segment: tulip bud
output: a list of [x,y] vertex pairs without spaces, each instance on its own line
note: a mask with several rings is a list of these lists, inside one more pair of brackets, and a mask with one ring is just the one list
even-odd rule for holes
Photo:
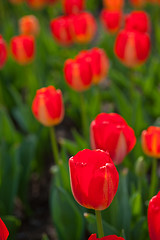
[[133,130],[119,114],[113,113],[108,114],[106,113],[102,113],[97,116],[95,120],[92,121],[90,128],[90,135],[91,145],[92,149],[101,149],[105,151],[108,151],[112,159],[115,164],[120,164],[123,160],[126,155],[132,150],[135,145],[136,141],[136,138]]
[[92,70],[90,64],[84,56],[83,58],[75,59],[76,60],[69,59],[65,62],[64,69],[64,73],[65,79],[67,83],[70,87],[76,91],[82,91],[86,90],[90,87],[92,83],[92,79],[93,75],[92,74]]
[[103,11],[102,9],[101,16],[101,20],[104,27],[109,33],[113,33],[113,34],[117,32],[121,25],[122,19],[122,13],[119,11],[112,11],[104,9]]
[[11,40],[11,49],[13,58],[20,64],[24,65],[31,62],[33,60],[34,56],[35,48],[35,44],[34,37],[30,36],[22,35],[18,35],[20,36],[13,37]]
[[6,227],[4,223],[0,217],[0,239],[3,240],[7,240],[7,239],[9,235],[8,229]]
[[63,6],[65,14],[76,14],[83,10],[84,8],[84,2],[85,4],[84,0],[63,0]]
[[59,124],[63,119],[64,115],[64,107],[63,103],[62,94],[60,90],[56,90],[53,86],[49,86],[49,87],[42,88],[38,90],[32,104],[32,111],[35,117],[39,122],[45,126],[49,127],[55,125]]
[[79,204],[89,209],[102,210],[106,209],[111,203],[118,189],[119,177],[118,173],[108,153],[100,150],[92,150],[86,149],[79,152],[74,156],[69,159],[70,179],[72,191],[74,197]]
[[149,17],[147,13],[143,11],[134,11],[132,12],[126,16],[125,23],[125,30],[130,31],[134,31],[143,32],[141,33],[149,32],[150,28],[150,21]]
[[112,235],[106,236],[102,238],[97,238],[96,234],[92,234],[89,238],[88,240],[124,240],[124,238],[120,237],[115,236],[117,235]]
[[142,7],[146,4],[147,1],[145,0],[130,0],[131,4],[135,7],[141,8]]
[[33,15],[30,15],[22,17],[19,21],[19,30],[20,34],[25,35],[30,35],[37,36],[39,33],[40,28],[38,19],[34,16]]
[[142,147],[145,154],[152,157],[159,158],[160,156],[160,127],[150,126],[148,129],[143,131],[141,137]]
[[7,49],[6,44],[2,36],[0,34],[0,69],[3,67],[7,59]]
[[139,157],[136,162],[135,169],[135,171],[136,175],[140,177],[145,175],[146,171],[146,163],[143,157]]
[[115,11],[121,11],[123,8],[124,4],[124,0],[103,0],[104,5],[108,10]]
[[46,4],[46,0],[27,0],[28,5],[32,8],[36,9],[40,9],[44,7]]
[[95,20],[91,13],[86,12],[82,12],[84,13],[80,13],[73,16],[73,22],[72,29],[74,40],[75,42],[80,43],[87,43],[91,41],[95,35],[97,29],[97,25]]
[[56,18],[52,20],[50,24],[51,32],[53,36],[56,40],[59,43],[63,45],[68,45],[73,43],[73,36],[71,28],[72,22],[72,17],[70,16],[63,16]]
[[160,238],[160,192],[149,201],[148,212],[148,225],[150,240],[159,240]]
[[118,35],[115,44],[114,50],[116,55],[123,64],[129,67],[135,67],[143,64],[147,59],[149,55],[150,51],[150,38],[148,34],[146,33],[142,33],[133,31],[129,31],[123,30]]

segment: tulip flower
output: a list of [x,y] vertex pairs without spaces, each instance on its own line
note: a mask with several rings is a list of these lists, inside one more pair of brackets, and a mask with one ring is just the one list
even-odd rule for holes
[[45,126],[49,127],[52,126],[59,124],[63,119],[64,115],[64,107],[63,103],[62,94],[60,90],[56,90],[53,86],[49,86],[49,87],[42,88],[38,90],[37,89],[36,95],[33,101],[32,106],[32,110],[33,114],[38,121]]
[[67,14],[76,14],[83,10],[84,8],[85,1],[83,0],[63,0],[63,4],[64,12]]
[[36,9],[40,9],[44,7],[46,4],[46,0],[27,0],[28,5],[32,8]]
[[74,40],[77,43],[87,43],[91,41],[95,35],[97,29],[97,25],[95,20],[91,13],[86,12],[82,12],[82,13],[77,14],[73,16],[73,22],[72,29]]
[[72,29],[71,24],[72,26],[72,17],[70,16],[62,16],[57,18],[56,18],[52,20],[50,24],[51,32],[53,36],[56,40],[59,43],[63,45],[68,45],[73,43],[73,38]]
[[3,67],[7,59],[7,49],[6,44],[2,36],[0,34],[0,69]]
[[7,239],[9,235],[8,229],[6,227],[4,223],[0,217],[0,240],[7,240]]
[[124,4],[124,0],[103,0],[104,5],[108,10],[115,11],[121,11],[123,8]]
[[117,32],[121,25],[122,19],[122,12],[118,11],[112,11],[104,9],[103,11],[102,9],[101,16],[101,20],[104,27],[109,33],[113,33],[113,34]]
[[39,30],[40,28],[38,19],[33,15],[29,15],[22,17],[19,21],[19,28],[20,34],[25,35],[30,35],[37,36],[39,34]]
[[90,135],[91,145],[92,149],[101,149],[105,151],[108,151],[112,159],[115,164],[120,164],[123,160],[126,155],[132,150],[135,145],[136,141],[136,138],[133,130],[119,114],[113,113],[108,114],[106,113],[102,113],[97,116],[95,120],[92,121],[90,128]]
[[13,58],[20,64],[24,65],[31,62],[33,60],[34,56],[35,48],[35,44],[34,37],[30,36],[22,35],[18,35],[20,36],[13,37],[11,41],[11,49]]
[[150,240],[159,240],[160,238],[160,192],[149,201],[148,212],[148,225]]
[[138,8],[142,7],[146,4],[147,0],[130,0],[131,4],[135,7],[139,7]]
[[88,240],[123,240],[125,239],[121,237],[117,237],[116,235],[111,235],[100,238],[97,238],[96,234],[92,234],[89,238]]
[[91,86],[92,82],[92,76],[93,78],[91,66],[90,64],[85,57],[80,57],[82,58],[74,59],[76,60],[69,59],[65,62],[64,69],[64,73],[65,79],[68,85],[73,89],[80,92],[86,90]]
[[69,159],[70,179],[72,191],[74,197],[79,204],[89,209],[102,210],[106,209],[111,203],[118,189],[119,177],[118,173],[108,153],[100,150],[92,150],[86,149],[79,152],[74,156]]
[[149,32],[150,28],[150,20],[148,14],[144,11],[134,11],[132,12],[126,16],[125,23],[125,29],[128,31],[134,31],[143,32],[141,33]]
[[150,51],[150,38],[148,34],[135,31],[131,31],[123,30],[118,34],[115,44],[114,51],[116,55],[123,64],[129,67],[135,67],[143,64],[147,59],[149,55]]

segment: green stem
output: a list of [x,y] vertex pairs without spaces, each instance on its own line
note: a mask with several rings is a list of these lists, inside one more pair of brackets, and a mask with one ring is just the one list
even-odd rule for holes
[[53,154],[55,163],[57,164],[55,165],[59,165],[59,157],[58,148],[56,140],[55,132],[54,127],[50,127],[50,131],[51,141]]
[[88,123],[87,125],[88,120],[87,119],[86,108],[84,96],[82,91],[80,94],[80,98],[81,104],[80,103],[81,107],[81,113],[82,125],[83,137],[84,135],[85,139],[88,139],[89,135],[88,128]]
[[95,210],[97,223],[98,237],[100,238],[104,237],[104,234],[102,222],[101,211],[97,210]]
[[152,198],[156,192],[157,182],[157,160],[155,157],[152,162],[152,167],[151,178],[151,182],[149,192],[149,198]]

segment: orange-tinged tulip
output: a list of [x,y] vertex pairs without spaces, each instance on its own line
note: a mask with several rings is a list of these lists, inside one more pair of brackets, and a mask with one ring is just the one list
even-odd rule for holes
[[149,55],[150,51],[150,38],[148,34],[135,31],[132,31],[122,30],[118,35],[116,40],[114,50],[116,55],[123,64],[129,67],[135,67],[143,64],[147,59]]
[[46,7],[46,0],[27,0],[28,5],[32,8],[36,9],[40,9],[44,7],[45,5]]
[[83,58],[72,60],[73,59],[69,59],[65,62],[64,69],[64,73],[65,79],[67,83],[70,87],[76,91],[82,91],[86,90],[91,86],[92,82],[92,70],[90,64],[86,59],[84,56]]
[[0,240],[7,240],[7,239],[9,235],[8,229],[6,227],[4,223],[0,217]]
[[124,4],[124,0],[103,0],[104,5],[108,10],[117,11],[121,11],[123,8]]
[[72,31],[73,33],[74,41],[78,43],[87,43],[91,41],[95,35],[97,29],[97,25],[95,20],[92,14],[91,14],[87,12],[83,12],[78,14],[77,14],[73,16],[73,27]]
[[7,59],[7,49],[6,44],[2,36],[0,34],[0,69],[3,67]]
[[19,21],[19,28],[20,34],[25,35],[30,35],[37,36],[39,34],[40,28],[38,19],[33,15],[26,15],[28,16],[23,16]]
[[160,127],[150,126],[148,129],[143,131],[141,137],[142,147],[145,154],[152,157],[159,158],[160,156]]
[[63,0],[63,4],[64,12],[67,14],[76,14],[83,10],[84,8],[85,1],[83,0]]
[[102,9],[101,16],[101,20],[105,29],[110,33],[116,33],[119,29],[121,25],[122,21],[122,12],[118,11],[112,11],[104,9],[103,11]]
[[141,8],[142,7],[146,4],[147,0],[130,0],[131,4],[135,7]]
[[53,86],[49,86],[47,87],[42,88],[38,90],[37,89],[36,95],[33,101],[32,106],[32,111],[35,117],[39,122],[45,126],[49,127],[52,126],[59,124],[63,119],[64,115],[64,107],[63,103],[62,94],[60,90],[58,89],[56,90]]
[[33,60],[34,56],[35,48],[35,44],[34,37],[30,36],[22,35],[14,37],[11,40],[11,49],[13,58],[20,64],[24,65],[31,62]]

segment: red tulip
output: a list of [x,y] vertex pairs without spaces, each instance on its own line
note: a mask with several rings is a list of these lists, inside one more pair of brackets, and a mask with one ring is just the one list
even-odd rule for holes
[[97,29],[97,25],[95,20],[91,13],[86,12],[82,12],[84,13],[80,13],[73,16],[73,30],[72,28],[73,33],[74,41],[78,43],[87,43],[91,41],[95,35]]
[[27,0],[28,5],[32,8],[36,9],[40,9],[44,7],[46,4],[46,0]]
[[139,7],[139,8],[144,6],[145,5],[147,1],[145,0],[130,0],[131,4],[135,7]]
[[150,38],[148,34],[146,33],[141,33],[136,31],[132,31],[122,30],[118,35],[115,43],[115,47],[114,50],[116,55],[123,64],[129,67],[134,67],[143,64],[147,59],[149,55],[150,51]]
[[142,147],[145,154],[149,156],[159,158],[160,156],[160,127],[150,126],[148,129],[143,131],[141,137],[142,143]]
[[26,15],[28,16],[23,16],[19,21],[19,28],[20,34],[26,35],[30,35],[37,36],[39,34],[39,30],[40,28],[38,19],[33,15]]
[[115,11],[121,11],[123,8],[124,4],[124,0],[103,0],[104,5],[108,10]]
[[160,238],[160,192],[150,200],[148,208],[148,225],[150,240],[159,240]]
[[7,239],[9,235],[8,229],[6,227],[4,223],[0,217],[0,240],[7,240]]
[[103,24],[105,29],[110,33],[116,33],[120,27],[121,26],[122,18],[122,12],[118,11],[112,11],[104,9],[103,11],[102,9],[101,16],[101,20]]
[[96,234],[92,234],[89,238],[88,240],[123,240],[125,239],[121,237],[117,237],[116,235],[111,235],[100,238],[97,238]]
[[67,83],[70,87],[76,91],[82,91],[86,90],[91,86],[92,82],[92,76],[93,78],[91,66],[89,62],[87,61],[85,57],[77,59],[74,60],[70,59],[69,59],[65,62],[64,69],[64,73],[65,79]]
[[149,17],[147,13],[143,11],[134,11],[132,12],[126,16],[125,23],[125,29],[129,31],[134,31],[143,32],[141,33],[149,32],[150,28],[150,21]]
[[84,0],[63,0],[63,4],[64,12],[67,14],[76,14],[83,10],[84,8],[84,4],[85,4]]
[[32,104],[32,111],[36,119],[45,126],[51,126],[59,124],[63,119],[64,115],[64,107],[63,103],[62,94],[60,90],[56,90],[53,86],[49,86],[49,87],[42,88],[38,90]]
[[95,120],[92,121],[90,128],[90,135],[91,145],[92,149],[101,149],[105,151],[108,151],[112,159],[115,164],[120,164],[123,160],[126,155],[132,150],[136,142],[136,140],[134,132],[132,128],[128,126],[125,120],[119,115],[115,113],[109,113],[111,114],[103,113],[102,113],[97,116]]
[[92,80],[92,81],[94,84],[98,84],[100,81],[104,80],[108,72],[109,66],[109,61],[107,56],[103,49],[98,48],[94,48],[88,51],[83,51],[78,54],[77,59],[79,59],[85,57],[86,60],[90,63],[93,77]]
[[90,209],[103,210],[107,208],[111,203],[118,189],[119,177],[118,173],[108,153],[100,150],[92,150],[86,149],[79,152],[74,156],[69,159],[70,177],[72,192],[77,202],[81,205],[85,207]]
[[34,56],[35,48],[35,44],[34,37],[30,36],[22,35],[14,37],[13,37],[11,41],[11,48],[12,54],[14,58],[18,63],[23,65],[29,63],[33,60]]
[[7,49],[6,44],[2,36],[0,34],[0,69],[3,67],[7,59]]
[[68,45],[73,43],[73,38],[72,29],[71,24],[72,26],[72,17],[70,16],[63,16],[56,18],[51,21],[50,26],[53,37],[57,40],[57,42],[63,45]]

